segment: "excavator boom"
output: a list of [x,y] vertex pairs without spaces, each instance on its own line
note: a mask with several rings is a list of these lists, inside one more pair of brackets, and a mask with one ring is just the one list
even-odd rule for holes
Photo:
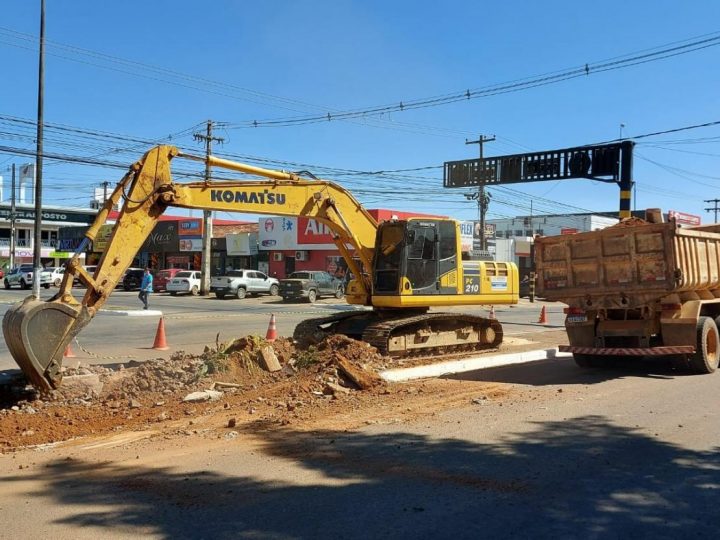
[[[296,174],[260,168],[213,157],[205,158],[180,153],[176,147],[159,146],[152,149],[133,165],[117,186],[86,233],[86,242],[93,241],[115,205],[122,203],[108,246],[93,276],[88,275],[79,263],[79,255],[85,243],[66,265],[66,271],[58,293],[46,302],[31,296],[9,309],[3,320],[3,333],[11,354],[32,384],[41,391],[50,391],[61,383],[63,354],[68,344],[86,326],[109,297],[164,211],[169,207],[230,211],[248,213],[311,217],[329,226],[334,233],[334,241],[356,278],[348,295],[348,302],[369,305],[371,296],[370,276],[377,224],[374,219],[350,193],[334,182],[304,179]],[[169,162],[177,157],[202,161],[209,165],[263,177],[263,180],[215,181],[179,184],[172,181]],[[72,294],[73,278],[78,278],[87,288],[81,303]],[[360,258],[360,268],[353,256]]]

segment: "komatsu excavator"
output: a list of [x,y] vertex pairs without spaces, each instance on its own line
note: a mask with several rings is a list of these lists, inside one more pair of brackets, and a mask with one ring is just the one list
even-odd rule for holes
[[[373,307],[305,321],[298,325],[293,336],[300,341],[314,340],[330,333],[341,333],[374,345],[381,353],[396,357],[417,354],[442,354],[496,347],[502,342],[502,328],[497,320],[463,313],[429,312],[430,307],[513,304],[518,302],[518,269],[513,263],[462,261],[459,223],[451,219],[423,218],[377,222],[349,192],[334,182],[304,178],[300,174],[264,169],[215,157],[200,157],[182,153],[173,146],[157,146],[146,153],[120,181],[86,233],[85,238],[68,264],[58,293],[46,302],[32,296],[10,308],[3,320],[3,331],[8,348],[30,382],[43,392],[61,385],[63,353],[70,342],[91,320],[107,300],[163,212],[169,207],[287,216],[307,216],[327,225],[334,232],[334,241],[354,277],[347,286],[346,299],[351,304]],[[212,180],[178,184],[171,178],[170,163],[175,157],[205,162],[206,168],[218,167],[262,178],[227,181]],[[92,276],[79,263],[79,255],[94,238],[115,205],[122,205],[106,249]],[[73,279],[79,279],[87,288],[81,302],[72,295]]]

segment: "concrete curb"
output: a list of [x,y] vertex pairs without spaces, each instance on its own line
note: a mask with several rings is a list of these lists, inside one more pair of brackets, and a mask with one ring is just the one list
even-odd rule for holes
[[380,377],[387,381],[398,382],[423,378],[439,377],[445,375],[515,364],[527,363],[542,360],[571,357],[572,355],[564,353],[559,353],[557,348],[546,349],[490,356],[488,355],[415,367],[386,370],[379,373]]
[[98,315],[123,316],[153,316],[155,317],[163,315],[163,312],[158,310],[110,310],[102,309],[98,311]]

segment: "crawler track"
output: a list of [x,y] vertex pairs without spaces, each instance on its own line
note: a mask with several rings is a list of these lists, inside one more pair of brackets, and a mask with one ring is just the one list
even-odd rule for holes
[[502,327],[498,320],[454,313],[426,313],[410,315],[367,311],[340,314],[321,318],[309,319],[298,324],[294,333],[294,338],[302,347],[317,343],[327,336],[333,334],[343,334],[366,342],[377,348],[380,354],[397,358],[428,356],[437,357],[471,353],[496,348],[502,343],[503,335]]

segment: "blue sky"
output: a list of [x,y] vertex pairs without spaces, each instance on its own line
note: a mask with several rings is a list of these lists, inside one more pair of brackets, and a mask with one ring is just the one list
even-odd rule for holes
[[[516,92],[433,107],[355,119],[276,127],[245,127],[251,122],[369,108],[457,92],[554,72],[720,31],[720,3],[711,0],[682,3],[663,1],[583,3],[567,1],[529,2],[324,0],[249,2],[217,0],[211,4],[181,0],[104,2],[47,0],[45,122],[64,126],[46,133],[45,151],[129,165],[149,147],[141,141],[159,141],[173,133],[173,143],[203,152],[191,135],[208,118],[225,124],[215,132],[227,141],[215,151],[252,163],[291,170],[306,169],[347,186],[366,206],[439,213],[466,220],[476,217],[476,205],[463,197],[464,190],[443,190],[441,168],[397,173],[357,174],[440,166],[446,161],[476,157],[478,148],[464,143],[481,133],[498,137],[484,148],[487,156],[582,145],[617,138],[622,122],[627,136],[720,120],[720,46],[654,62]],[[720,198],[720,125],[646,139],[636,149],[637,208],[658,207],[702,215],[704,223],[713,220],[703,200]],[[33,39],[39,32],[39,0],[5,0],[1,7],[0,50],[5,77],[0,87],[0,146],[33,150],[33,128],[21,123],[36,116],[37,48]],[[512,185],[512,191],[493,187],[489,218],[528,214],[533,200],[533,214],[618,209],[618,186],[584,179]],[[122,177],[120,169],[46,161],[44,201],[48,204],[86,207],[93,186]],[[0,173],[7,178],[7,165],[28,159],[4,153],[0,155]],[[91,131],[85,136],[67,128]]]

